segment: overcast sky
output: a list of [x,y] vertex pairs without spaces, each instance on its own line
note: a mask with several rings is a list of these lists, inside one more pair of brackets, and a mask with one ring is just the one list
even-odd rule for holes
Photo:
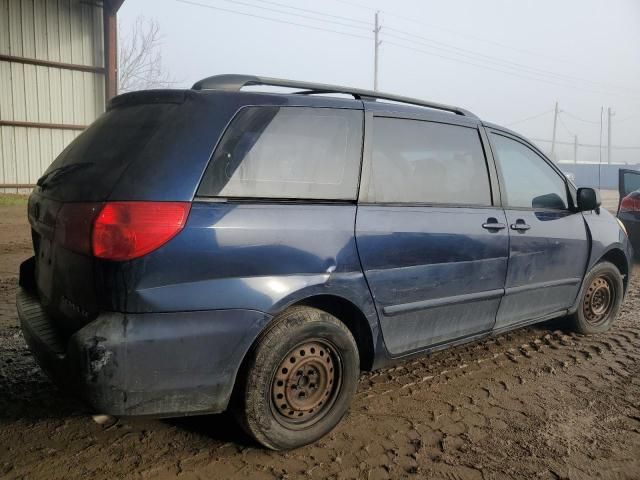
[[[125,32],[139,14],[157,20],[163,36],[163,63],[171,75],[185,88],[206,76],[222,73],[245,73],[373,88],[373,24],[375,9],[380,9],[381,32],[379,90],[463,106],[485,119],[511,127],[533,138],[551,139],[554,101],[558,100],[562,112],[558,126],[558,140],[571,141],[576,133],[581,143],[599,144],[601,107],[614,109],[612,128],[613,145],[628,146],[640,145],[640,0],[393,0],[326,0],[322,2],[302,0],[126,0],[118,15]],[[614,160],[640,161],[640,150],[614,150]],[[573,147],[560,147],[560,158],[573,158]],[[583,148],[581,152],[597,156],[598,149]],[[602,142],[606,144],[607,127],[605,123]],[[313,28],[304,28],[289,23],[302,24]],[[519,121],[539,114],[535,119]]]

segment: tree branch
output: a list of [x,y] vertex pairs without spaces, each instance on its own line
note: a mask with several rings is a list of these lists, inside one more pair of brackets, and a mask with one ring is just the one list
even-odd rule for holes
[[119,32],[119,65],[118,70],[119,92],[124,92],[156,88],[167,88],[177,83],[164,68],[162,64],[161,48],[162,44],[159,25],[154,19],[150,19],[138,15],[128,34],[121,30]]

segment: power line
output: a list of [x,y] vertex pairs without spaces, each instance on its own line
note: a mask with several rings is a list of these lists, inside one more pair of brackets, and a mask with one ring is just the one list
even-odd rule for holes
[[[475,60],[486,61],[505,68],[511,68],[517,70],[527,70],[531,73],[537,75],[555,77],[565,81],[578,81],[590,84],[600,88],[605,87],[610,88],[614,86],[603,83],[563,74],[557,73],[552,71],[529,66],[524,64],[481,53],[475,51],[453,46],[446,43],[415,34],[411,34],[391,27],[385,27],[385,31],[391,31],[396,32],[411,38],[421,39],[421,41],[404,38],[392,33],[386,33],[385,35],[405,41],[414,43],[437,49],[442,48],[458,55]],[[635,93],[640,94],[639,90],[631,90]],[[480,57],[487,60],[481,60],[474,57]],[[433,46],[429,44],[438,45]]]
[[266,0],[258,0],[260,3],[264,3],[279,6],[290,9],[319,15],[353,22],[368,25],[370,25],[370,22],[363,20],[347,17],[325,13],[319,11],[302,8],[280,3]]
[[586,67],[586,65],[570,60],[564,58],[552,56],[526,49],[515,47],[475,35],[456,29],[445,27],[438,25],[425,23],[414,19],[393,14],[388,14],[390,15],[426,27],[434,28],[446,31],[456,35],[465,37],[499,47],[517,52],[535,56],[558,62],[567,63],[571,63],[582,67]]
[[[636,146],[618,146],[612,145],[611,149],[624,150],[640,150],[640,145]],[[596,148],[600,148],[601,146],[597,144],[581,143],[576,144],[581,147]],[[552,143],[552,140],[539,138],[528,138],[531,140],[537,142]],[[556,140],[556,144],[563,145],[572,146],[576,143],[567,141],[560,141]]]
[[[369,30],[368,27],[345,24],[341,22],[337,22],[333,20],[320,19],[315,17],[294,13],[268,7],[265,7],[238,0],[222,0],[230,3],[255,8],[257,8],[271,12],[293,16],[309,20],[325,22],[344,27],[361,29],[365,30]],[[445,45],[447,49],[455,55],[460,55],[464,57],[473,59],[474,60],[479,60],[475,57],[459,53],[455,50],[459,50],[465,52],[469,52],[468,50],[456,48],[457,47],[450,47],[443,43],[427,39],[424,37],[417,36],[417,38],[421,38],[441,45]],[[490,56],[479,54],[475,52],[471,52],[473,55],[480,56],[490,59],[489,61],[495,63],[504,68],[515,68],[508,64],[513,62],[503,61],[498,58],[497,62]],[[392,34],[387,34],[387,35],[398,38],[403,41],[412,42],[412,40],[405,39]],[[531,71],[535,75],[546,75],[533,71]],[[398,30],[392,29],[406,35],[413,36]],[[514,64],[518,67],[524,67],[520,64]],[[315,14],[321,13],[316,11],[311,11]],[[268,2],[272,4],[277,2]],[[439,47],[431,47],[436,49]],[[213,6],[209,5],[207,6],[211,7]],[[528,68],[525,65],[524,68]],[[281,5],[283,4],[277,3]],[[500,65],[505,64],[507,65]]]
[[612,145],[611,147],[612,149],[623,150],[635,150],[640,149],[640,146],[618,146]]
[[383,11],[379,9],[378,9],[362,4],[345,0],[334,0],[332,1],[348,5],[355,7],[364,9],[375,12],[376,11]]
[[332,0],[335,2],[363,9],[374,12],[378,11],[389,16],[393,17],[425,27],[430,28],[434,28],[450,32],[455,34],[458,36],[463,36],[474,40],[478,40],[510,50],[553,59],[563,62],[573,63],[584,67],[586,65],[582,65],[573,61],[562,58],[549,56],[541,53],[515,47],[505,44],[467,33],[458,29],[454,29],[417,20],[414,18],[409,17],[389,11],[346,0]]
[[553,112],[553,109],[549,109],[541,113],[534,115],[515,121],[506,124],[505,126],[510,126],[524,122],[530,120],[541,117],[550,113]]
[[625,122],[640,115],[640,113],[636,113],[626,117],[613,121],[613,123],[620,123]]
[[[576,134],[576,133],[569,129],[567,126],[564,122],[561,115],[558,115],[558,118],[560,123],[563,127],[571,136],[575,136]],[[562,113],[561,111],[560,113]]]
[[470,65],[505,74],[527,79],[546,83],[567,88],[580,88],[584,90],[586,89],[583,87],[564,83],[560,83],[546,78],[539,78],[513,71],[500,69],[485,65],[464,60],[457,58],[444,55],[413,47],[389,41],[385,41],[386,45],[391,45],[421,53],[465,64]]
[[[421,36],[408,33],[387,26],[384,30],[391,30],[411,38],[417,38],[440,46],[433,46],[420,41],[404,38],[397,35],[387,33],[386,35],[404,42],[415,44],[479,62],[489,62],[503,69],[515,70],[513,72],[489,67],[483,63],[474,63],[424,50],[414,48],[394,42],[385,42],[399,47],[487,69],[520,77],[564,87],[576,87],[570,84],[554,82],[545,77],[552,76],[559,77],[558,81],[566,82],[572,78],[589,83],[597,83],[575,77],[568,76],[525,65],[453,46]],[[278,23],[285,24],[357,38],[368,39],[366,36],[334,29],[263,16],[252,13],[219,7],[190,0],[176,0],[180,2],[201,7],[265,20]],[[222,0],[227,2],[252,8],[257,8],[271,12],[340,26],[368,31],[369,27],[344,23],[335,21],[258,5],[237,0]],[[263,0],[261,2],[319,15],[367,24],[367,22],[347,17],[328,14],[319,11],[290,6],[269,0]],[[334,0],[343,3],[352,4],[343,0]]]
[[260,15],[237,11],[238,10],[228,9],[200,3],[190,0],[175,0],[178,2],[209,9],[260,19],[282,24],[284,24],[321,31],[328,32],[350,37],[370,40],[371,37],[321,27],[297,23],[295,22],[267,17]]
[[576,120],[583,122],[593,124],[598,125],[601,123],[598,121],[594,121],[581,118],[565,110],[563,110],[563,113]]
[[461,36],[480,41],[514,51],[566,63],[570,63],[583,67],[587,66],[565,58],[556,57],[526,49],[516,47],[506,44],[468,33],[459,29],[450,28],[439,25],[428,23],[403,15],[394,12],[373,7],[351,1],[343,0],[332,0],[335,2],[352,6],[374,12],[378,11],[389,16],[393,17],[425,27],[430,28],[434,28],[453,33],[457,36]]
[[[372,11],[379,11],[389,16],[404,20],[428,28],[434,28],[453,33],[457,36],[461,36],[477,40],[506,49],[540,57],[550,60],[559,61],[565,63],[571,63],[583,67],[589,66],[571,60],[537,52],[531,50],[515,47],[475,35],[473,35],[459,29],[448,28],[443,26],[425,22],[386,10],[379,9],[346,0],[332,0],[336,2]],[[579,79],[588,83],[598,84],[630,91],[637,91],[629,87],[590,80]],[[388,27],[385,29],[398,31],[408,35],[419,36]],[[555,75],[570,77],[562,74],[558,74],[554,72],[549,72]],[[572,78],[580,79],[577,76]]]
[[271,8],[258,5],[251,3],[244,2],[239,0],[221,0],[223,1],[234,4],[252,8],[255,8],[272,12],[296,17],[305,19],[310,20],[328,23],[335,25],[351,28],[362,29],[368,31],[370,30],[370,27],[366,27],[359,25],[352,25],[345,23],[332,20],[323,19],[297,13],[288,12],[280,9]]
[[[491,57],[473,52],[470,55],[466,53],[459,53],[457,50],[464,52],[470,52],[470,51],[453,47],[446,46],[445,48],[437,46],[430,45],[424,42],[420,42],[400,37],[397,35],[387,33],[386,36],[398,39],[410,43],[434,49],[439,51],[443,51],[469,59],[482,62],[487,62],[487,61],[476,57],[486,57],[491,59],[494,57]],[[517,64],[514,66],[503,63],[509,63],[511,62],[503,61],[490,60],[488,62],[503,68],[508,68],[517,71],[522,71],[522,68]],[[536,72],[525,72],[526,73],[541,76],[545,76],[547,75]],[[436,41],[431,41],[431,43],[446,45]],[[392,30],[392,27],[386,27],[386,30]],[[398,46],[398,44],[392,43]]]
[[480,41],[506,49],[521,53],[537,56],[565,63],[571,63],[582,67],[586,67],[586,65],[564,58],[557,57],[526,49],[515,47],[511,45],[502,43],[472,34],[465,31],[425,22],[393,12],[386,10],[378,9],[344,0],[333,0],[333,1],[373,11],[378,10],[382,13],[423,27],[434,28],[452,33],[457,36],[461,36]]

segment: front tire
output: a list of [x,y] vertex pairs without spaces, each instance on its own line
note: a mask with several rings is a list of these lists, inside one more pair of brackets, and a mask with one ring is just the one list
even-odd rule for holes
[[569,317],[573,328],[578,332],[584,334],[595,334],[604,332],[610,329],[618,313],[623,300],[624,292],[623,278],[616,266],[609,262],[604,261],[595,265],[585,278],[581,292],[577,311]]
[[349,329],[335,317],[323,311],[308,307],[292,307],[280,315],[258,341],[250,353],[245,366],[244,376],[240,378],[240,403],[236,412],[238,419],[248,433],[264,446],[274,450],[292,449],[314,442],[332,430],[346,413],[356,389],[359,372],[359,359],[357,345]]

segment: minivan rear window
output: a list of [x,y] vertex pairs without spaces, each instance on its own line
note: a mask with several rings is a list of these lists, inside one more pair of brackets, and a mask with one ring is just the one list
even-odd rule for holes
[[157,128],[166,117],[167,113],[176,108],[174,104],[140,104],[113,109],[108,111],[79,136],[65,149],[51,166],[51,169],[77,162],[89,162],[93,164],[102,164],[107,163],[112,167],[117,167],[132,160],[147,143]]
[[67,200],[99,201],[107,197],[126,168],[134,161],[139,158],[160,127],[170,121],[171,117],[180,105],[165,103],[126,105],[111,109],[102,115],[72,142],[63,151],[49,167],[38,182],[49,194]]
[[363,112],[358,110],[298,107],[246,107],[239,111],[223,136],[206,171],[198,191],[200,196],[243,197],[261,198],[350,200],[356,199],[361,160]]

